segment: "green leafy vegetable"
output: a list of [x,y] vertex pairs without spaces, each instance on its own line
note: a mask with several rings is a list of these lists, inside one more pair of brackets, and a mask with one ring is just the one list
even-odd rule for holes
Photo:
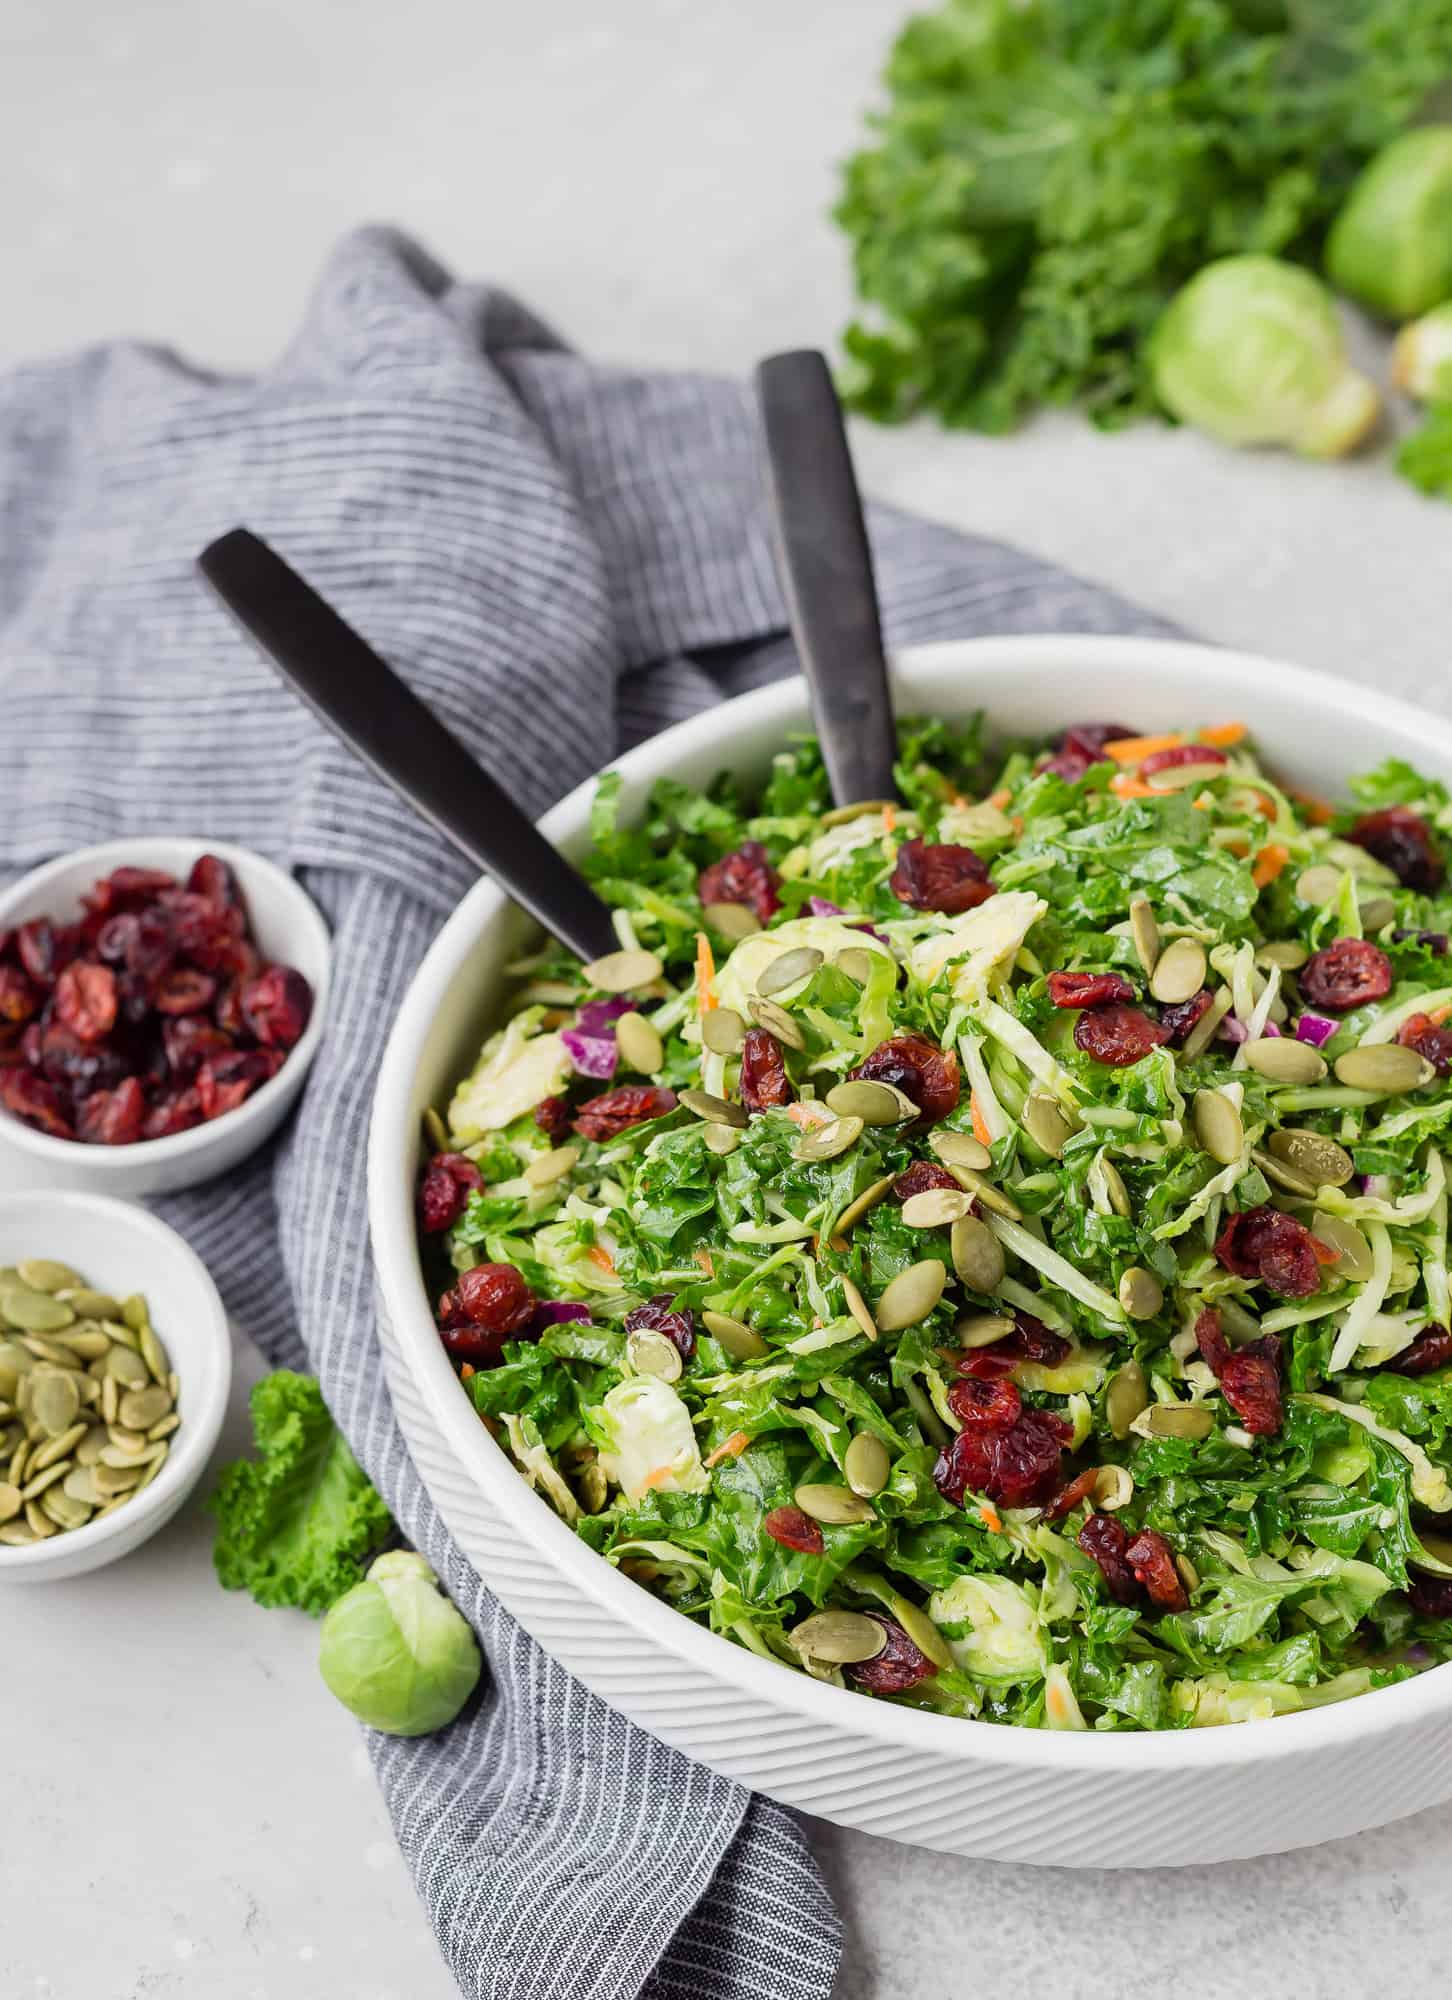
[[1396,470],[1411,484],[1429,497],[1452,500],[1452,401],[1432,403],[1420,426],[1401,440],[1396,453]]
[[250,1406],[258,1458],[238,1461],[224,1468],[211,1505],[218,1521],[213,1558],[219,1580],[227,1589],[246,1589],[262,1606],[294,1606],[319,1616],[358,1581],[362,1561],[390,1533],[391,1518],[331,1420],[316,1379],[283,1370],[262,1378],[251,1391]]

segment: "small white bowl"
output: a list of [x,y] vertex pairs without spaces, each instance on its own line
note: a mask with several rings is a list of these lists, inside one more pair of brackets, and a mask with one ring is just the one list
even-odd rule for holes
[[235,1109],[214,1120],[166,1138],[110,1147],[53,1138],[0,1110],[0,1145],[29,1156],[47,1184],[135,1198],[194,1185],[233,1168],[274,1133],[297,1097],[321,1037],[328,996],[331,943],[320,910],[290,875],[250,849],[193,839],[161,837],[119,840],[79,850],[29,872],[0,896],[0,931],[41,915],[67,922],[81,915],[81,899],[96,880],[122,864],[166,870],[184,880],[196,858],[209,851],[229,863],[239,881],[255,942],[264,961],[291,965],[305,976],[313,989],[314,1003],[308,1027],[277,1074]]
[[147,1211],[117,1200],[86,1193],[45,1190],[0,1198],[0,1267],[10,1267],[27,1258],[48,1257],[72,1264],[90,1284],[120,1298],[138,1292],[145,1296],[153,1324],[179,1378],[178,1426],[164,1467],[149,1486],[113,1514],[30,1547],[0,1547],[0,1584],[50,1581],[82,1574],[123,1556],[149,1538],[175,1514],[196,1485],[215,1446],[227,1405],[232,1363],[230,1335],[223,1303],[205,1266],[181,1236]]

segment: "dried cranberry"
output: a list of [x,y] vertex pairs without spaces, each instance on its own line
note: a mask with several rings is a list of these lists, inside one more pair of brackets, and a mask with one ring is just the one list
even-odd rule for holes
[[899,1624],[876,1612],[870,1611],[864,1614],[882,1627],[888,1638],[883,1650],[869,1660],[848,1664],[844,1670],[846,1676],[859,1689],[878,1695],[897,1695],[908,1691],[925,1679],[935,1676],[938,1670]]
[[963,1425],[988,1425],[1006,1428],[1017,1420],[1022,1410],[1022,1399],[1019,1391],[1012,1381],[1005,1379],[991,1380],[965,1377],[953,1382],[947,1393],[948,1407]]
[[1432,955],[1442,957],[1448,955],[1450,941],[1447,933],[1406,927],[1397,927],[1390,933],[1393,943],[1417,942]]
[[797,1506],[783,1506],[772,1510],[764,1517],[763,1526],[768,1536],[782,1546],[797,1552],[817,1556],[824,1553],[825,1543],[821,1528]]
[[1139,1583],[1156,1607],[1171,1611],[1182,1611],[1188,1608],[1188,1596],[1176,1566],[1172,1549],[1165,1537],[1156,1531],[1143,1529],[1128,1545],[1124,1553]]
[[570,1111],[567,1098],[563,1095],[555,1095],[541,1100],[533,1109],[533,1121],[540,1130],[553,1141],[558,1142],[570,1128]]
[[1127,1556],[1130,1537],[1124,1525],[1113,1515],[1093,1511],[1080,1529],[1077,1538],[1078,1545],[1098,1566],[1111,1596],[1121,1603],[1135,1603],[1139,1595],[1139,1582],[1134,1568]]
[[79,1039],[87,1043],[102,1040],[115,1024],[117,1013],[117,987],[115,975],[109,967],[78,961],[67,966],[59,976],[55,992],[55,1017]]
[[177,886],[176,878],[168,872],[123,864],[95,884],[90,896],[109,909],[136,908]]
[[1406,1376],[1419,1376],[1445,1366],[1452,1358],[1452,1330],[1434,1323],[1423,1329],[1409,1346],[1385,1365],[1388,1370]]
[[239,887],[234,872],[227,862],[214,854],[203,854],[193,865],[186,882],[187,891],[210,902],[222,905],[239,905],[241,900]]
[[901,846],[887,887],[901,901],[914,908],[958,915],[976,907],[995,894],[986,863],[968,846],[957,844],[930,844],[914,838]]
[[1073,1434],[1070,1424],[1045,1411],[1025,1409],[1007,1429],[978,1424],[960,1431],[939,1456],[934,1468],[934,1479],[940,1493],[950,1502],[961,1505],[966,1492],[973,1491],[1014,1506],[1044,1504],[1060,1484],[1062,1455]]
[[1229,760],[1224,752],[1212,746],[1197,743],[1170,747],[1149,753],[1139,763],[1139,774],[1146,779],[1160,771],[1192,765],[1212,764],[1225,765]]
[[673,1293],[659,1293],[626,1315],[623,1324],[626,1333],[644,1330],[654,1330],[663,1334],[673,1342],[684,1361],[689,1362],[694,1354],[696,1342],[693,1312],[688,1308],[672,1310]]
[[453,1227],[463,1213],[471,1193],[482,1189],[484,1185],[482,1174],[476,1164],[463,1155],[448,1152],[435,1155],[428,1163],[421,1180],[418,1202],[420,1225],[425,1234],[439,1234]]
[[1397,1042],[1413,1049],[1434,1067],[1439,1076],[1447,1076],[1452,1067],[1452,1028],[1438,1025],[1426,1013],[1415,1013],[1402,1023],[1397,1034]]
[[245,916],[240,906],[217,903],[185,891],[177,891],[162,900],[161,913],[174,941],[175,950],[204,970],[221,973],[242,971],[236,956],[245,936]]
[[1378,947],[1362,939],[1341,938],[1314,954],[1296,976],[1302,993],[1315,1007],[1343,1013],[1385,997],[1391,988],[1393,975],[1390,960]]
[[96,1089],[116,1087],[127,1072],[127,1065],[117,1050],[103,1042],[86,1043],[60,1021],[52,1021],[40,1030],[35,1056],[37,1064],[48,1081],[69,1088],[79,1097]]
[[166,1069],[178,1080],[190,1080],[203,1063],[227,1053],[233,1046],[231,1037],[207,1021],[193,1015],[166,1019],[162,1024],[162,1047]]
[[944,1051],[918,1034],[905,1034],[881,1042],[851,1074],[851,1078],[885,1082],[900,1090],[920,1108],[920,1123],[932,1123],[949,1115],[959,1104],[960,1078],[957,1057],[950,1051]]
[[16,1026],[32,1018],[40,1004],[40,995],[34,983],[20,967],[0,964],[0,1024]]
[[1135,731],[1115,723],[1086,723],[1072,726],[1063,733],[1057,752],[1040,768],[1053,772],[1071,782],[1077,782],[1092,763],[1105,761],[1104,746],[1107,742],[1124,740],[1135,735]]
[[241,1036],[249,1031],[243,1015],[241,1001],[243,981],[230,981],[219,991],[213,1010],[213,1017],[219,1029],[231,1036]]
[[196,1089],[204,1118],[210,1121],[236,1108],[257,1088],[275,1074],[281,1059],[279,1051],[264,1049],[239,1050],[234,1049],[206,1060],[197,1072]]
[[159,981],[152,997],[152,1004],[158,1012],[171,1016],[183,1016],[201,1013],[211,1005],[217,990],[217,982],[211,975],[190,969],[173,969]]
[[666,1087],[650,1085],[629,1085],[619,1087],[588,1100],[580,1106],[573,1122],[573,1131],[586,1139],[604,1143],[637,1124],[662,1117],[674,1109],[677,1101],[674,1091]]
[[1195,1322],[1196,1344],[1200,1355],[1218,1379],[1232,1351],[1223,1330],[1220,1312],[1212,1306],[1200,1310]]
[[1084,1011],[1075,1024],[1074,1040],[1077,1047],[1097,1062],[1114,1067],[1128,1066],[1138,1062],[1169,1039],[1169,1030],[1148,1018],[1137,1006],[1110,1004]]
[[1266,1205],[1230,1216],[1214,1246],[1218,1261],[1236,1276],[1264,1283],[1268,1288],[1284,1298],[1308,1297],[1319,1289],[1321,1260],[1310,1232],[1294,1218]]
[[1205,987],[1185,1001],[1161,1006],[1159,1010],[1159,1023],[1167,1032],[1170,1046],[1181,1048],[1192,1031],[1212,1005],[1213,996],[1209,987]]
[[958,1367],[962,1375],[990,1379],[1012,1372],[1020,1362],[1031,1361],[1045,1367],[1058,1367],[1071,1352],[1071,1343],[1062,1336],[1052,1332],[1036,1317],[1022,1310],[1014,1310],[1014,1332],[991,1344],[964,1352],[959,1358]]
[[1407,1595],[1414,1609],[1422,1616],[1439,1619],[1452,1617],[1452,1578],[1436,1576],[1413,1569],[1408,1578]]
[[53,983],[69,956],[62,932],[47,919],[40,918],[21,923],[16,934],[16,943],[21,965],[32,980],[42,987],[48,987]]
[[139,919],[135,912],[125,912],[109,918],[100,928],[95,939],[95,948],[98,955],[105,962],[116,965],[128,962],[131,946],[139,925]]
[[1092,1467],[1078,1475],[1061,1489],[1045,1509],[1045,1520],[1055,1522],[1064,1518],[1092,1495],[1098,1475],[1098,1468]]
[[741,1052],[740,1077],[741,1102],[748,1113],[758,1113],[783,1106],[792,1101],[793,1093],[781,1046],[766,1029],[753,1027],[746,1031]]
[[1360,817],[1346,837],[1391,869],[1403,886],[1427,894],[1435,892],[1444,880],[1444,860],[1423,817],[1404,805],[1396,805]]
[[291,1049],[305,1032],[312,1011],[313,995],[308,981],[292,967],[271,965],[256,979],[245,985],[240,996],[243,1018],[259,1042],[267,1047]]
[[959,1184],[949,1170],[933,1161],[917,1160],[893,1181],[891,1193],[901,1203],[918,1194],[936,1189],[958,1189]]
[[777,890],[779,879],[761,842],[752,840],[707,868],[698,877],[698,897],[703,906],[719,903],[741,903],[752,909],[761,924],[765,925],[780,906]]
[[13,1115],[51,1136],[70,1139],[72,1131],[61,1092],[50,1082],[27,1069],[8,1067],[0,1071],[0,1104]]
[[80,1102],[77,1119],[77,1137],[89,1143],[111,1145],[132,1144],[141,1137],[145,1108],[144,1094],[138,1078],[128,1077],[113,1090],[92,1092]]
[[1102,973],[1096,974],[1056,970],[1049,973],[1047,979],[1048,995],[1054,1007],[1064,1009],[1083,1009],[1111,1003],[1132,1001],[1136,995],[1130,982],[1117,973]]
[[128,972],[150,990],[175,961],[177,948],[171,927],[164,917],[154,910],[143,910],[136,914],[134,926],[127,931],[125,964]]
[[202,1123],[204,1114],[198,1088],[193,1085],[184,1089],[168,1093],[153,1105],[144,1122],[143,1138],[151,1140],[172,1136]]
[[1233,1349],[1220,1372],[1221,1390],[1246,1431],[1255,1435],[1271,1435],[1280,1432],[1284,1415],[1281,1373],[1281,1344],[1278,1335],[1266,1334]]
[[536,1298],[520,1271],[510,1264],[484,1263],[461,1274],[455,1288],[463,1315],[475,1324],[502,1335],[514,1335],[532,1322]]

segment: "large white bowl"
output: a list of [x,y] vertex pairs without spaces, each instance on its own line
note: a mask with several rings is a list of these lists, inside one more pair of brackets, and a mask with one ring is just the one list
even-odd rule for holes
[[[437,1338],[417,1256],[413,1210],[420,1116],[471,1062],[504,991],[502,969],[527,929],[493,885],[482,881],[464,900],[421,965],[391,1034],[380,1075],[370,1145],[370,1215],[391,1379],[421,1470],[451,1527],[509,1611],[572,1672],[648,1731],[745,1784],[804,1809],[867,1831],[985,1858],[1079,1866],[1183,1865],[1280,1850],[1350,1834],[1452,1796],[1452,1665],[1337,1706],[1234,1727],[1156,1734],[1033,1732],[926,1714],[823,1685],[750,1654],[678,1614],[593,1554],[525,1483],[471,1410]],[[1175,642],[1087,637],[981,639],[912,650],[894,663],[898,712],[964,716],[982,707],[999,732],[1047,733],[1077,719],[1111,719],[1150,731],[1195,721],[1247,720],[1273,766],[1293,785],[1335,794],[1350,775],[1394,753],[1452,780],[1452,726],[1364,689],[1266,659]],[[702,783],[725,764],[752,778],[808,715],[803,685],[777,683],[666,732],[620,760],[628,814],[659,774]],[[544,830],[567,850],[583,847],[592,785],[584,785],[545,816]]]

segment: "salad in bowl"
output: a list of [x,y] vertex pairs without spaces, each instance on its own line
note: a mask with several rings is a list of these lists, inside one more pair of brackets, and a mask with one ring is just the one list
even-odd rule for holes
[[897,800],[834,809],[810,738],[781,751],[758,791],[659,780],[642,823],[623,823],[617,780],[600,781],[585,872],[616,911],[620,950],[586,968],[553,947],[518,962],[511,1011],[429,1127],[418,1214],[440,1335],[473,1406],[536,1489],[600,1556],[690,1617],[783,1666],[901,1704],[1036,1729],[1160,1730],[1270,1716],[1346,1698],[1452,1658],[1452,1383],[1444,1132],[1452,1113],[1452,907],[1443,870],[1452,806],[1444,786],[1392,761],[1355,783],[1344,806],[1287,792],[1234,721],[1144,737],[1127,724],[1081,724],[1046,745],[992,745],[983,728],[901,724]]

